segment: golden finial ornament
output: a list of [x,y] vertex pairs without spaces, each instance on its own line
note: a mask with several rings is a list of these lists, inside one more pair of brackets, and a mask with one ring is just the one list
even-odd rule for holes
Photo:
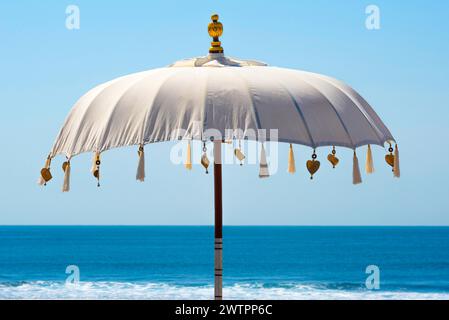
[[211,46],[209,50],[209,53],[223,53],[224,51],[219,40],[219,38],[223,33],[223,27],[222,23],[218,21],[219,17],[217,14],[213,14],[211,17],[212,22],[208,24],[208,32],[209,34],[213,39],[212,43],[211,41]]

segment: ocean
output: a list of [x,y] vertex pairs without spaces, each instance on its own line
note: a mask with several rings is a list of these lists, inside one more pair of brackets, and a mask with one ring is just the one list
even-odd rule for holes
[[[264,227],[224,227],[224,299],[449,299],[449,227]],[[13,227],[0,227],[0,299],[213,299],[213,227],[199,226],[125,226],[109,227],[59,226]],[[366,286],[366,279],[374,274],[366,272],[368,266],[374,266],[378,289]]]

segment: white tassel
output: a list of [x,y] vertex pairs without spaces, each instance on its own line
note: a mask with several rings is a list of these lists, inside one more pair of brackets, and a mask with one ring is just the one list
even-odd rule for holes
[[188,170],[192,170],[192,166],[191,149],[191,145],[189,140],[187,148],[187,153],[185,167]]
[[353,184],[356,185],[362,183],[362,180],[359,165],[357,156],[355,151],[354,150],[353,165]]
[[46,182],[42,176],[41,174],[40,176],[37,183],[39,184],[37,185],[43,186],[47,183]]
[[290,144],[289,152],[288,165],[288,173],[294,174],[296,172],[295,161],[293,149],[292,144]]
[[395,145],[394,162],[394,168],[393,166],[394,177],[399,178],[400,178],[400,171],[399,156],[399,152],[397,144]]
[[136,177],[136,181],[137,180],[141,182],[144,182],[145,178],[145,161],[144,148],[142,144],[139,148],[138,155],[139,155],[139,159]]
[[263,143],[262,146],[260,158],[260,166],[259,177],[262,178],[267,178],[270,176],[269,173],[268,166],[267,162],[265,149]]
[[371,174],[374,173],[375,170],[374,167],[372,153],[370,145],[368,145],[367,153],[366,164],[365,169],[367,174]]
[[70,161],[67,161],[67,164],[65,168],[64,180],[63,185],[62,192],[69,192],[70,190],[70,174],[71,168]]
[[37,178],[37,184],[41,186],[44,186],[45,185],[45,181],[43,177],[42,179],[42,174],[39,178],[38,180]]

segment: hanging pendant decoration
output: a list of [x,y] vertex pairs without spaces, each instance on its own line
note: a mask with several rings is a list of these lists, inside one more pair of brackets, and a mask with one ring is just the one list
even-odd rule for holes
[[394,177],[399,178],[400,178],[400,171],[399,156],[399,152],[397,144],[395,146],[394,160],[394,164],[393,169]]
[[386,162],[391,166],[393,171],[394,171],[394,166],[395,158],[393,154],[394,149],[393,148],[391,144],[388,150],[390,152],[385,157]]
[[207,143],[203,142],[203,154],[201,158],[201,163],[204,168],[205,168],[206,172],[207,175],[208,173],[208,168],[210,164],[210,162],[207,156],[207,151],[206,144]]
[[320,163],[317,159],[317,157],[315,149],[314,150],[312,156],[312,160],[308,160],[306,164],[307,169],[311,175],[310,179],[313,180],[313,178],[314,174],[318,171],[320,167]]
[[92,171],[93,175],[97,180],[97,187],[100,187],[100,167],[101,163],[100,158],[100,154],[98,151],[94,156]]
[[51,162],[51,158],[52,157],[48,156],[45,163],[44,168],[42,168],[40,172],[40,176],[38,182],[38,184],[42,186],[46,186],[47,182],[48,182],[52,179],[52,175],[50,171]]
[[265,149],[263,143],[262,144],[262,145],[260,157],[260,163],[259,178],[267,178],[270,176],[268,167]]
[[241,142],[239,139],[239,147],[234,149],[234,154],[236,158],[240,161],[240,166],[244,165],[243,164],[243,160],[245,159],[245,156],[242,151],[241,146]]
[[293,148],[291,143],[289,149],[288,166],[288,173],[294,174],[296,171],[295,161]]
[[188,170],[192,170],[192,165],[191,148],[191,144],[189,140],[188,142],[186,156],[185,168]]
[[62,168],[64,173],[64,178],[63,183],[62,192],[69,192],[70,190],[70,171],[71,173],[70,159],[68,159],[62,164]]
[[138,164],[136,176],[136,180],[142,182],[144,182],[145,178],[145,162],[144,145],[140,145],[139,147],[138,154],[139,159]]
[[329,154],[327,158],[328,160],[332,165],[334,169],[335,169],[339,162],[339,160],[336,156],[336,152],[335,145],[332,150],[331,154]]
[[366,161],[365,170],[367,174],[371,174],[374,173],[375,170],[374,167],[372,154],[371,147],[369,144],[367,150],[367,154]]
[[362,183],[361,173],[360,171],[358,159],[356,153],[355,149],[354,151],[353,162],[353,184],[356,185]]

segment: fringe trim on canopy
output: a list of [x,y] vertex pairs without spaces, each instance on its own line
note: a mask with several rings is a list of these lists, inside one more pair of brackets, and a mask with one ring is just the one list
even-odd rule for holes
[[46,184],[46,182],[42,176],[42,174],[38,179],[38,185],[43,186],[47,185]]
[[358,160],[355,149],[354,151],[353,164],[353,184],[356,185],[362,183],[362,180],[359,165]]
[[142,144],[139,148],[138,153],[139,158],[136,176],[136,180],[142,182],[144,182],[145,178],[145,160],[144,147]]
[[192,164],[191,149],[191,145],[190,141],[188,142],[187,151],[185,167],[188,170],[192,170]]
[[63,164],[64,174],[64,179],[63,183],[62,192],[69,192],[70,190],[70,177],[71,169],[70,160],[68,160]]
[[367,154],[366,163],[365,167],[366,171],[367,174],[371,174],[374,173],[375,170],[374,167],[372,153],[370,145],[368,145]]
[[399,178],[400,178],[400,169],[399,156],[399,152],[397,144],[395,146],[394,161],[394,165],[393,169],[394,177]]
[[296,171],[295,161],[293,148],[291,143],[289,149],[288,166],[288,173],[294,174]]
[[262,178],[267,178],[271,175],[269,173],[267,161],[265,149],[263,143],[262,145],[260,159],[260,166],[259,177]]

